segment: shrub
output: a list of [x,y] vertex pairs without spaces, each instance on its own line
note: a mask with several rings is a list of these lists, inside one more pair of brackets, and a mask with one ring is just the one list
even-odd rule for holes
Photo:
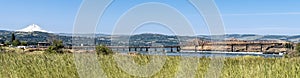
[[20,44],[23,46],[27,46],[27,42],[22,41]]
[[58,40],[54,40],[51,46],[47,48],[49,49],[46,50],[46,52],[51,53],[64,53],[63,50],[64,46],[62,41]]
[[107,55],[115,53],[109,48],[105,46],[101,45],[100,46],[96,46],[96,53],[99,55]]
[[1,45],[0,48],[0,52],[3,52],[3,49]]
[[295,57],[299,57],[300,55],[300,44],[299,42],[296,46],[294,51],[290,52],[289,51],[287,55],[285,55],[286,58]]
[[12,45],[11,44],[11,42],[7,41],[3,44],[6,46]]
[[12,43],[13,46],[19,46],[21,44],[19,40],[14,40]]
[[300,53],[300,43],[298,43],[296,47],[296,52],[299,53]]

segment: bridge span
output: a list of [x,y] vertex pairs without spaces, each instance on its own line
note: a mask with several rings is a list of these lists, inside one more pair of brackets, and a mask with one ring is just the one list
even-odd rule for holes
[[[187,47],[195,47],[187,50],[189,50],[196,51],[194,52],[201,51],[227,51],[236,52],[235,48],[238,47],[244,46],[245,51],[250,51],[249,48],[251,46],[261,47],[260,48],[260,52],[262,52],[267,51],[264,49],[267,49],[278,46],[284,46],[285,44],[286,43],[274,42],[263,43],[259,42],[226,42],[213,42],[209,43],[205,43],[196,45],[187,45],[169,46],[106,46],[109,48],[113,50],[120,51],[142,51],[149,52],[151,48],[151,51],[156,51],[161,50],[166,51],[167,49],[171,52],[178,52],[182,51],[182,48]],[[210,50],[205,49],[202,48],[205,47],[206,46],[226,46],[231,50],[218,50],[214,48],[208,49]],[[74,49],[79,48],[95,48],[95,46],[73,46],[72,48]],[[201,48],[203,49],[198,49],[198,47],[203,47]],[[184,50],[186,50],[185,48]]]

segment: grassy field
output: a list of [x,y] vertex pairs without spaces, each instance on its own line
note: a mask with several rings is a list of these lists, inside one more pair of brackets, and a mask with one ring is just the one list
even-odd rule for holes
[[[79,77],[77,72],[73,54],[12,54],[4,53],[0,55],[0,77],[3,78],[53,78],[61,77],[66,78],[75,78]],[[250,57],[238,57],[236,58],[226,58],[224,62],[223,69],[220,71],[222,72],[220,76],[222,78],[282,78],[300,78],[300,58],[272,58]],[[113,61],[114,58],[110,56],[100,56],[99,62],[102,67],[108,78],[127,78],[129,77],[134,78],[135,76],[128,74],[119,68],[118,67],[115,61]],[[164,65],[161,70],[150,78],[174,78],[179,68],[180,57],[176,56],[168,56]],[[201,78],[205,77],[208,67],[210,63],[211,59],[207,58],[197,58],[198,66],[194,67],[188,67],[192,69],[197,68],[196,78]],[[142,65],[149,63],[149,56],[128,56],[133,57],[135,62]]]

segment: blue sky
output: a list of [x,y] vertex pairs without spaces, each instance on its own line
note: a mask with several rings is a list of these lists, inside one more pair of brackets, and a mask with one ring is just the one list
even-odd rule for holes
[[[215,0],[223,19],[226,33],[233,33],[242,34],[246,33],[251,34],[278,34],[293,35],[300,34],[300,0]],[[33,24],[37,24],[45,30],[58,33],[62,33],[67,32],[69,33],[73,31],[73,26],[76,15],[80,7],[82,0],[1,0],[0,5],[0,30],[15,30],[24,28],[28,25]],[[108,7],[100,21],[96,32],[107,33],[111,33],[113,29],[115,24],[120,16],[129,9],[139,4],[147,2],[159,2],[167,4],[175,8],[183,14],[191,23],[197,34],[209,34],[208,28],[197,11],[190,3],[185,0],[127,0],[116,0]],[[151,32],[158,33],[165,33],[170,34],[170,31],[164,27],[154,24],[144,26],[138,29],[135,33]]]

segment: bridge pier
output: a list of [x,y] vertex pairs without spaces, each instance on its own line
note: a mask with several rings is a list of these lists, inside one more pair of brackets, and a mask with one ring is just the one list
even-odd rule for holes
[[231,48],[231,52],[234,52],[234,45],[232,43]]
[[181,48],[179,47],[177,47],[177,52],[180,52]]
[[263,44],[260,44],[261,50],[262,53],[263,51]]
[[150,51],[147,49],[150,49],[146,47],[146,52]]
[[196,45],[194,50],[196,51],[194,52],[197,52],[197,48],[198,46]]
[[246,46],[246,52],[248,52],[249,45],[247,43]]

